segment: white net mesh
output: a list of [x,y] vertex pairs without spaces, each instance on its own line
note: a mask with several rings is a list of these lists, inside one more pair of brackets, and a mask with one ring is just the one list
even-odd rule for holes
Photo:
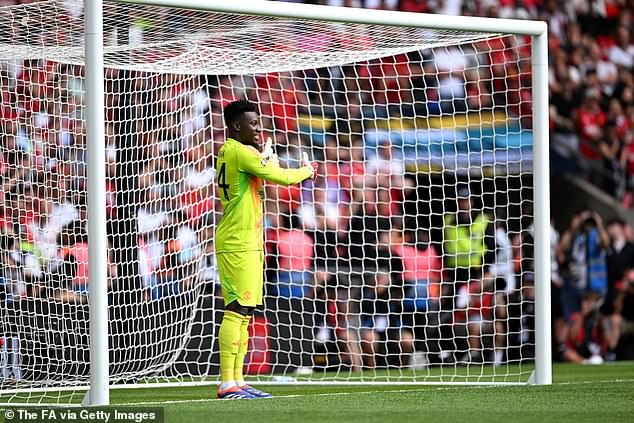
[[[216,336],[223,308],[213,249],[213,232],[221,212],[215,185],[214,157],[225,138],[221,109],[232,100],[245,97],[259,104],[265,137],[272,136],[283,167],[298,167],[301,150],[321,162],[318,181],[288,188],[266,185],[266,268],[265,307],[254,316],[246,372],[265,382],[275,375],[311,381],[467,382],[526,382],[533,366],[532,220],[530,38],[490,34],[303,21],[106,3],[104,16],[106,81],[107,189],[108,202],[110,370],[112,382],[215,380],[219,374]],[[1,399],[13,402],[74,402],[81,394],[71,390],[89,383],[87,281],[86,192],[82,2],[49,1],[0,9],[0,91],[2,95],[2,185],[3,333]]]

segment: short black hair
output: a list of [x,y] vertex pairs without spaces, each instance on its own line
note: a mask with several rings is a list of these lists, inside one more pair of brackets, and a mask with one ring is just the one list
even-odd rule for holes
[[240,99],[230,103],[224,108],[223,113],[225,124],[228,127],[230,127],[232,123],[239,119],[242,114],[249,112],[253,112],[258,113],[257,106],[253,103],[245,99]]

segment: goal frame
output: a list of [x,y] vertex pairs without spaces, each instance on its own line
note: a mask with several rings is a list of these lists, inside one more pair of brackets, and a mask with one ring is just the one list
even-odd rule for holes
[[[489,32],[513,35],[528,35],[532,37],[531,67],[532,75],[534,219],[535,327],[535,369],[528,384],[548,385],[552,383],[550,308],[550,255],[549,246],[550,214],[548,104],[548,62],[547,23],[540,21],[454,16],[297,4],[290,5],[280,2],[242,0],[113,0],[119,3],[141,4],[161,7],[184,8],[218,12],[337,22],[480,32]],[[90,386],[83,403],[87,405],[109,405],[109,368],[106,259],[107,255],[105,200],[105,141],[103,38],[103,0],[86,0],[84,14],[86,33],[85,53],[86,85],[86,112],[88,183],[88,234],[90,241],[89,283],[91,287],[89,294],[90,332]]]

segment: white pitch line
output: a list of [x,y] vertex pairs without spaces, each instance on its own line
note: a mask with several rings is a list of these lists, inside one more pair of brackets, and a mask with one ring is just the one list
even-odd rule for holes
[[627,383],[634,382],[634,379],[617,379],[613,380],[609,380],[587,381],[564,382],[555,383],[555,385],[572,385],[593,384],[598,383],[602,384],[607,383]]
[[[464,386],[453,386],[449,387],[441,387],[418,389],[401,389],[395,390],[391,389],[387,389],[383,391],[378,390],[368,391],[340,392],[305,394],[279,395],[275,395],[269,399],[293,398],[311,396],[319,397],[320,396],[342,396],[360,394],[375,394],[378,392],[392,392],[396,393],[423,392],[433,390],[437,391],[442,390],[447,390],[464,389]],[[220,401],[230,401],[228,400],[221,400],[214,398],[202,398],[204,399],[186,400],[173,400],[163,401],[141,402],[117,404],[111,404],[111,406],[123,405],[127,406],[148,405],[177,404],[192,403],[200,403]],[[559,385],[605,384],[606,383],[633,383],[634,379],[617,379],[615,380],[581,381],[573,382],[562,382],[553,384],[554,386]],[[488,386],[474,386],[470,388],[491,388],[500,387],[494,385]]]
[[[277,395],[269,398],[261,398],[264,400],[268,399],[289,398],[293,398],[309,396],[340,396],[358,394],[368,394],[370,393],[375,394],[381,391],[373,391],[340,392],[307,394]],[[204,402],[229,401],[229,400],[213,398],[206,398],[208,399],[184,400],[175,400],[133,403],[117,404],[115,405],[156,405],[167,404],[190,403]],[[430,390],[428,389],[408,389],[403,390],[389,390],[389,392],[416,392]],[[442,387],[437,389],[443,389]]]

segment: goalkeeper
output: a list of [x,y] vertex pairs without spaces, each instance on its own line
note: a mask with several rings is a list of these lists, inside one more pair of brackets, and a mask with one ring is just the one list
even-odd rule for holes
[[238,100],[227,105],[223,111],[228,138],[220,150],[216,161],[218,193],[224,212],[215,234],[215,247],[225,308],[219,333],[221,384],[217,392],[218,398],[233,399],[267,397],[271,395],[249,386],[243,380],[243,366],[248,344],[248,325],[255,307],[262,304],[264,251],[263,246],[263,180],[284,185],[295,184],[316,176],[317,166],[309,162],[305,152],[303,166],[298,169],[281,169],[272,148],[270,137],[261,153],[259,149],[260,135],[262,131],[256,105],[246,100]]

